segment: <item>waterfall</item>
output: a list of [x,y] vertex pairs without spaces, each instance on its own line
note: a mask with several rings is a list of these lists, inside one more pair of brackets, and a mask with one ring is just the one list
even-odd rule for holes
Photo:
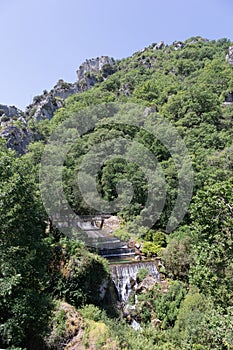
[[110,269],[113,281],[117,290],[119,299],[120,301],[127,302],[129,296],[134,287],[138,284],[136,278],[138,270],[142,268],[146,268],[147,269],[149,274],[156,278],[159,281],[160,278],[159,273],[156,267],[155,262],[135,262],[136,263],[110,265]]
[[141,332],[142,328],[138,322],[133,319],[131,325],[134,330],[140,330]]

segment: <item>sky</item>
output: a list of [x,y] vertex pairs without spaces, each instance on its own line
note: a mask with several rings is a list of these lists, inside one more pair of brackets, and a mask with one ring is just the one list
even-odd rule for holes
[[118,59],[129,56],[152,43],[163,40],[167,45],[176,40],[184,40],[197,35],[210,39],[228,38],[233,42],[233,28],[232,24],[233,12],[233,0],[120,0],[116,1],[105,0],[0,0],[0,104],[14,105],[23,110],[27,105],[31,103],[34,96],[42,93],[44,89],[51,90],[59,79],[74,83],[77,79],[76,70],[85,59],[104,55],[108,55]]

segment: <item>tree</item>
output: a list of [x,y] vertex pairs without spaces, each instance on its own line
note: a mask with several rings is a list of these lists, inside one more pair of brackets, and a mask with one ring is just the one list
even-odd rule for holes
[[47,248],[43,241],[43,234],[45,226],[43,219],[43,213],[34,182],[30,164],[22,158],[16,158],[12,151],[7,151],[2,147],[0,150],[0,345],[10,344],[26,346],[30,349],[42,349],[42,344],[40,336],[45,329],[47,316],[49,311],[49,299],[44,291],[46,279]]
[[193,222],[193,227],[197,234],[197,241],[193,250],[194,256],[194,263],[191,268],[190,275],[190,282],[200,288],[200,291],[207,295],[211,295],[215,301],[219,303],[223,306],[227,306],[229,303],[232,304],[232,296],[231,292],[233,288],[233,210],[232,181],[225,181],[211,186],[206,186],[204,190],[199,190],[193,201],[190,211]]
[[162,250],[161,255],[165,265],[166,272],[170,278],[171,277],[176,280],[177,279],[181,280],[185,282],[188,282],[189,271],[190,265],[192,261],[191,246],[191,241],[192,243],[191,237],[187,236],[182,237],[173,237],[169,242],[166,248]]
[[180,346],[181,349],[194,349],[219,350],[232,349],[232,308],[229,308],[225,311],[220,308],[216,308],[211,300],[197,290],[197,288],[191,288],[184,300],[182,304],[173,330],[176,346]]

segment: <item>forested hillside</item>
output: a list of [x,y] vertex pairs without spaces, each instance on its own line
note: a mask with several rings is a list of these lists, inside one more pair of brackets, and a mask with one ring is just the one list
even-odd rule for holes
[[[233,220],[233,44],[227,39],[211,41],[197,36],[182,42],[178,41],[169,46],[162,43],[154,44],[122,60],[105,59],[104,64],[98,63],[98,69],[92,69],[89,60],[79,75],[79,82],[72,86],[60,81],[60,97],[56,89],[37,97],[22,115],[17,109],[14,116],[2,109],[0,132],[2,136],[0,149],[0,347],[6,349],[67,349],[182,350],[233,350]],[[160,276],[166,284],[166,289],[158,283],[137,296],[131,295],[130,302],[134,307],[133,317],[141,326],[141,330],[134,330],[120,308],[111,278],[108,261],[86,248],[83,242],[75,238],[75,233],[61,230],[50,220],[44,198],[50,197],[50,203],[56,206],[56,190],[57,172],[53,173],[51,166],[60,156],[65,159],[62,169],[62,185],[67,203],[76,215],[90,215],[103,211],[119,216],[122,225],[114,232],[120,239],[141,243],[143,257],[161,257]],[[51,164],[46,164],[47,188],[41,187],[41,161],[45,153]],[[90,178],[96,174],[96,188],[102,203],[96,201]],[[69,146],[65,152],[60,148],[64,139]],[[146,275],[145,271],[141,271],[141,281]]]

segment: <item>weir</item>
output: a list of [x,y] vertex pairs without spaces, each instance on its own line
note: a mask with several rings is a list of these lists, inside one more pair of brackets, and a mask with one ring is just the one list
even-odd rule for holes
[[129,296],[133,289],[137,287],[138,282],[137,281],[137,274],[140,269],[143,268],[147,269],[149,274],[159,281],[160,281],[160,275],[158,270],[154,261],[146,262],[135,262],[123,264],[116,264],[110,265],[110,268],[112,279],[117,290],[118,294],[119,301],[123,302],[127,302]]
[[134,260],[135,254],[135,250],[127,246],[127,243],[122,241],[113,235],[113,231],[104,228],[104,220],[111,217],[111,215],[103,214],[105,215],[97,214],[99,215],[77,216],[69,217],[58,215],[53,221],[57,226],[64,227],[76,227],[80,229],[80,232],[84,232],[79,237],[84,240],[87,247],[109,260],[112,279],[117,291],[119,301],[127,303],[130,294],[137,286],[137,274],[140,269],[143,268],[147,269],[149,274],[159,281],[160,279],[160,275],[156,265],[155,261],[140,261],[138,262]]
[[112,216],[109,214],[85,215],[81,216],[73,215],[74,216],[68,215],[67,216],[58,214],[52,218],[53,224],[60,228],[64,227],[74,227],[80,229],[80,234],[79,239],[83,240],[88,248],[96,252],[100,255],[106,258],[116,257],[131,256],[135,255],[134,249],[128,248],[126,243],[115,237],[110,229],[103,228],[104,221]]

